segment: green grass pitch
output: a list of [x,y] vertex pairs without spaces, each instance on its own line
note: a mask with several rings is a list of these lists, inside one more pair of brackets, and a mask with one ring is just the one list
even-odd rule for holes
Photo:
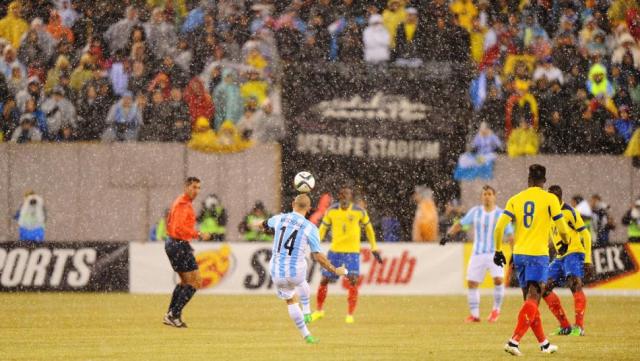
[[[325,318],[310,325],[310,330],[322,341],[317,345],[306,345],[288,316],[285,304],[274,296],[224,296],[196,295],[184,311],[183,318],[189,325],[189,329],[176,329],[163,325],[161,321],[169,300],[169,295],[79,294],[34,293],[30,294],[0,294],[2,321],[0,325],[0,360],[52,361],[57,360],[177,360],[229,360],[234,361],[263,360],[499,360],[512,358],[501,349],[514,328],[517,311],[523,301],[515,295],[506,298],[501,319],[497,324],[488,324],[485,320],[491,306],[491,296],[483,296],[481,306],[483,322],[479,324],[466,324],[462,322],[467,313],[466,296],[396,297],[369,296],[360,298],[354,325],[344,324],[346,301],[345,296],[330,296],[327,301]],[[560,348],[557,355],[541,355],[530,330],[522,341],[521,349],[527,359],[598,360],[640,360],[640,297],[588,297],[586,337],[548,336]],[[549,334],[556,326],[556,322],[544,303],[541,308],[545,330]],[[561,296],[566,312],[573,318],[573,305],[570,296]]]

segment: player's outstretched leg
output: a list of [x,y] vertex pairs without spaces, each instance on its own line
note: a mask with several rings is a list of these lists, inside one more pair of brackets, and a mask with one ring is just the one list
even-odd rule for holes
[[307,325],[312,321],[310,303],[310,287],[307,280],[296,286],[296,293],[299,295],[302,306],[302,310],[304,317],[304,321]]
[[500,315],[501,306],[503,302],[505,290],[505,287],[503,282],[503,278],[499,277],[494,277],[494,298],[493,307],[491,312],[488,318],[488,322],[497,322]]
[[468,293],[467,297],[470,314],[465,320],[466,323],[480,322],[480,295],[478,287],[478,283],[473,281],[468,281]]
[[329,279],[323,275],[320,282],[317,293],[317,310],[312,313],[312,321],[315,321],[324,317],[325,313],[323,306],[327,296],[328,292],[328,287]]
[[303,314],[300,308],[297,297],[294,294],[294,297],[286,301],[287,304],[289,317],[290,317],[300,332],[306,343],[313,344],[318,343],[318,339],[314,338],[309,331],[306,325]]

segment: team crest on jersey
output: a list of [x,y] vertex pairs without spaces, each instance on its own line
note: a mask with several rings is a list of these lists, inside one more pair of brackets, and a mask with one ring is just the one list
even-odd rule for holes
[[349,214],[347,217],[347,218],[349,222],[353,222],[355,218],[353,215]]
[[220,248],[215,250],[207,250],[196,254],[195,256],[202,279],[202,287],[207,288],[212,287],[219,283],[229,272],[228,272],[233,264],[233,259],[230,245],[224,245]]

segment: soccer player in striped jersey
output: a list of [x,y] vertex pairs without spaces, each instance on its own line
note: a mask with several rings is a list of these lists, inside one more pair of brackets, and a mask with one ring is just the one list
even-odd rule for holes
[[[440,242],[441,246],[450,240],[450,237],[461,231],[465,227],[470,226],[473,230],[473,247],[467,270],[468,298],[470,314],[464,322],[480,322],[480,295],[478,287],[483,280],[487,271],[491,274],[494,284],[494,301],[492,310],[488,318],[488,322],[496,322],[499,317],[504,294],[504,268],[493,263],[494,247],[493,233],[497,221],[503,210],[496,206],[496,190],[487,184],[482,189],[481,197],[482,205],[471,208],[461,220],[452,226]],[[514,230],[509,223],[505,230],[505,234],[512,236]]]
[[550,344],[545,335],[538,307],[548,276],[549,256],[549,233],[554,222],[561,237],[558,253],[564,255],[568,248],[567,227],[557,197],[542,188],[546,180],[546,168],[538,164],[534,164],[529,167],[528,188],[513,196],[509,199],[496,225],[494,232],[495,247],[494,262],[498,265],[502,266],[506,264],[506,259],[502,251],[502,240],[505,229],[509,223],[513,222],[515,229],[513,252],[513,264],[525,301],[519,313],[517,325],[511,338],[504,347],[505,351],[516,356],[522,355],[519,349],[519,342],[530,326],[539,343],[541,352],[546,353],[557,353],[558,346]]
[[[347,275],[346,267],[334,267],[323,254],[319,244],[320,239],[317,227],[304,217],[311,208],[311,201],[307,194],[300,194],[292,201],[293,212],[281,214],[271,217],[262,224],[262,228],[269,228],[275,231],[271,258],[269,266],[271,278],[277,289],[277,295],[287,303],[289,315],[307,343],[313,344],[319,341],[311,335],[306,325],[311,320],[310,299],[310,288],[306,279],[307,267],[305,256],[308,247],[312,256],[324,269],[338,276]],[[299,299],[302,303],[302,311],[299,305]]]
[[[561,203],[562,212],[568,226],[569,247],[566,254],[557,256],[549,267],[549,278],[544,292],[543,297],[549,308],[560,323],[560,327],[554,334],[580,336],[584,335],[584,314],[586,307],[586,297],[582,289],[582,279],[586,272],[591,273],[593,269],[591,258],[591,234],[584,222],[579,212],[575,211],[572,207],[562,201],[562,190],[560,186],[554,185],[549,188],[549,192],[555,195]],[[570,289],[574,298],[575,318],[575,326],[571,327],[558,297],[553,291],[554,287],[566,285]],[[556,227],[551,232],[554,246],[558,249],[560,241]]]
[[[333,264],[345,265],[349,272],[348,305],[348,312],[345,319],[345,323],[354,323],[353,314],[357,305],[358,289],[357,283],[359,274],[360,258],[361,227],[365,227],[365,234],[371,246],[371,252],[377,262],[382,263],[382,259],[377,249],[375,234],[366,210],[353,203],[353,192],[349,186],[344,185],[340,188],[338,196],[339,202],[330,206],[322,220],[319,230],[320,241],[322,240],[330,229],[332,238],[328,258]],[[336,276],[330,272],[323,271],[317,295],[317,309],[312,315],[312,321],[324,317],[323,305],[328,292],[328,283],[338,280]]]

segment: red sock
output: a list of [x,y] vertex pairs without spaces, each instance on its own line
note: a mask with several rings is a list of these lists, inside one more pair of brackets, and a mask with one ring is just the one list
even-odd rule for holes
[[355,310],[357,302],[358,294],[358,290],[357,286],[353,285],[350,285],[348,291],[348,315],[352,315]]
[[544,301],[546,302],[550,310],[554,315],[560,323],[560,326],[564,328],[571,326],[562,307],[561,302],[558,296],[552,291],[548,296],[544,297]]
[[573,293],[574,299],[575,313],[576,323],[579,327],[584,328],[584,315],[586,307],[586,297],[583,290]]
[[513,341],[519,342],[524,335],[527,331],[531,323],[534,321],[537,310],[537,305],[535,301],[531,300],[527,300],[522,306],[518,316],[518,321],[512,337]]
[[531,328],[536,338],[540,344],[546,340],[546,336],[545,336],[543,328],[539,310],[537,308],[536,310],[535,317],[533,321],[532,323],[531,321]]
[[317,294],[317,310],[322,310],[323,308],[323,304],[327,296],[328,291],[328,287],[329,286],[320,284]]

